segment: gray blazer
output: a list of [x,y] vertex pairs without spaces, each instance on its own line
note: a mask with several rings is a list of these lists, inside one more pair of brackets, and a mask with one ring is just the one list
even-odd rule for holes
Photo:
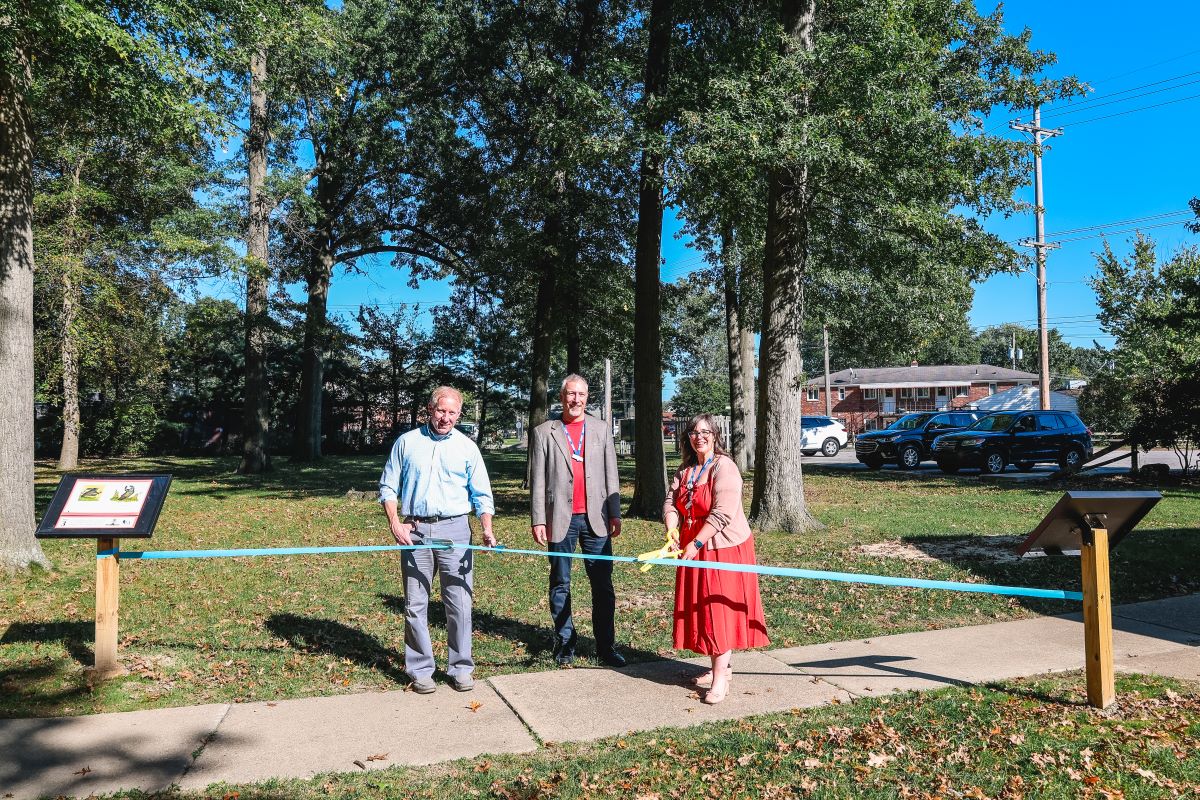
[[[571,520],[573,501],[573,475],[570,449],[560,420],[549,420],[536,427],[531,434],[529,455],[530,463],[531,525],[548,525],[548,538],[557,543],[564,539]],[[586,426],[584,461],[588,520],[593,532],[600,536],[608,536],[608,520],[620,518],[620,488],[614,444],[607,422],[589,414],[585,416]]]

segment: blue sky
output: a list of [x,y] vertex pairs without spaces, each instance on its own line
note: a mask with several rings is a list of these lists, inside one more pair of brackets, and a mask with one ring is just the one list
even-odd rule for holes
[[[1101,230],[1119,253],[1127,252],[1133,228],[1140,226],[1159,243],[1161,253],[1167,255],[1181,246],[1200,241],[1183,226],[1189,199],[1200,194],[1200,164],[1196,143],[1200,111],[1200,2],[1177,0],[1134,6],[1112,2],[1055,2],[1016,0],[1004,4],[1006,27],[1012,33],[1027,27],[1033,31],[1033,47],[1056,52],[1059,62],[1046,73],[1054,77],[1073,74],[1093,88],[1087,98],[1043,109],[1043,127],[1063,127],[1063,135],[1051,140],[1043,164],[1047,240],[1070,240],[1048,253],[1048,319],[1072,345],[1089,346],[1094,339],[1107,347],[1113,340],[1099,331],[1093,293],[1085,281],[1094,273],[1094,253],[1102,247]],[[378,261],[365,276],[336,275],[331,286],[330,313],[350,317],[361,303],[374,302],[384,305],[444,303],[450,295],[448,284],[426,282],[418,291],[407,287],[407,276]],[[996,276],[977,286],[970,322],[978,328],[1013,321],[1031,328],[1036,326],[1036,290],[1033,274]],[[673,235],[679,224],[669,214],[663,238],[663,280],[673,281],[701,265],[699,254]],[[986,227],[1013,242],[1034,236],[1033,216],[987,220]],[[1028,122],[1030,113],[996,114],[988,129],[1014,137],[1024,135],[1008,129],[1008,120],[1019,116]],[[981,9],[993,8],[989,0],[980,0]],[[1078,233],[1055,236],[1059,232],[1079,229]],[[1022,197],[1032,202],[1031,188]]]

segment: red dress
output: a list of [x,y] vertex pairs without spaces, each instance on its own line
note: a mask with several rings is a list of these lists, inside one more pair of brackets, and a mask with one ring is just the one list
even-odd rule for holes
[[[677,569],[674,618],[674,647],[706,655],[717,655],[727,651],[761,647],[769,644],[756,574],[712,569],[681,567]],[[702,527],[711,507],[712,499],[711,485],[707,482],[694,487],[690,515],[685,505],[685,491],[676,492],[675,505],[682,521],[680,544],[686,548]],[[698,561],[750,564],[757,563],[752,536],[738,546],[715,549],[706,546],[695,556]]]

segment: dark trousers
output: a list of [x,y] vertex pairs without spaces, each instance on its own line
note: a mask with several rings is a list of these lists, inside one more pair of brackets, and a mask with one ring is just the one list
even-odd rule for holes
[[[615,642],[615,593],[612,581],[613,561],[584,559],[585,570],[591,587],[593,632],[598,656],[612,652]],[[577,637],[571,613],[571,569],[574,559],[550,556],[549,603],[555,631],[557,649],[573,654]],[[560,542],[548,542],[549,552],[575,552],[577,543],[584,555],[612,555],[611,537],[597,535],[591,530],[586,514],[574,514],[564,539]]]

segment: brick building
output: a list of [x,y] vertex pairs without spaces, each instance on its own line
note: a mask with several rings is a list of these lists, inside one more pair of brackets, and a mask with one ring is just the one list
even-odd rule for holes
[[[915,363],[907,367],[848,369],[830,374],[832,415],[842,420],[848,431],[855,433],[882,427],[902,413],[964,407],[981,399],[1016,386],[1034,384],[1039,379],[1036,374],[989,365],[919,366]],[[825,375],[820,375],[806,382],[802,398],[802,415],[825,415]]]

